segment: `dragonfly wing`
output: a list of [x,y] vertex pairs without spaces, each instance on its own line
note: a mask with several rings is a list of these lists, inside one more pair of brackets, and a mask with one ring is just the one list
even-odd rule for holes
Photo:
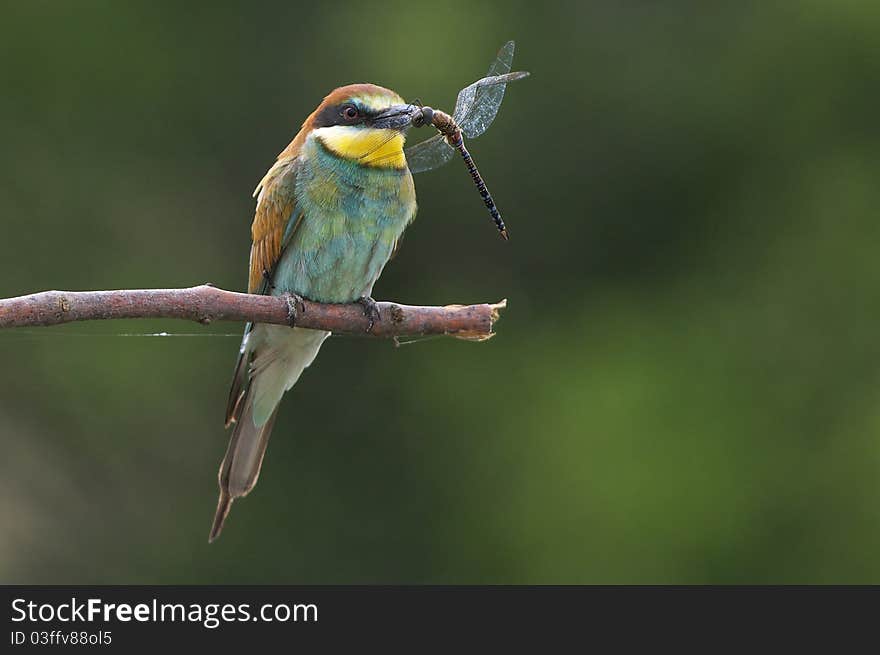
[[487,77],[495,76],[510,72],[514,55],[515,47],[515,42],[511,39],[500,48],[495,61],[491,64],[487,72]]
[[455,151],[447,143],[443,134],[436,134],[435,136],[406,148],[405,155],[409,169],[413,174],[438,168],[451,160]]
[[458,96],[453,117],[467,138],[474,138],[485,132],[494,120],[503,99],[508,79],[503,78],[492,82],[487,82],[492,78],[510,73],[515,49],[515,41],[508,41],[499,51],[495,60],[490,66],[487,72],[487,76],[463,89]]
[[529,76],[529,72],[519,71],[480,79],[460,91],[456,107],[465,107],[461,112],[463,119],[454,119],[467,137],[474,138],[485,132],[494,120],[500,107],[506,84]]
[[[515,41],[509,41],[500,50],[487,72],[487,76],[462,89],[458,95],[453,117],[466,137],[473,138],[485,132],[494,120],[500,107],[507,83],[529,76],[526,72],[510,72],[515,48]],[[438,168],[452,159],[455,151],[448,144],[443,136],[438,134],[431,138],[406,148],[405,153],[408,165],[412,173],[417,173]]]

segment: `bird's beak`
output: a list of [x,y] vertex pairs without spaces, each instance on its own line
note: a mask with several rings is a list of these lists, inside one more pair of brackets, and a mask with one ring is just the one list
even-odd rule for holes
[[391,106],[370,119],[369,126],[376,129],[392,129],[402,131],[406,130],[411,126],[414,115],[418,108],[413,105],[405,104]]

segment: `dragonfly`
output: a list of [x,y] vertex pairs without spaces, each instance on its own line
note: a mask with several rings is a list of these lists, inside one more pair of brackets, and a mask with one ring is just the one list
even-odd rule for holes
[[426,140],[406,148],[405,154],[411,173],[418,173],[438,168],[452,159],[456,151],[461,155],[502,237],[508,239],[508,231],[498,210],[470,154],[464,145],[464,137],[475,138],[484,133],[493,122],[500,108],[505,92],[507,83],[527,77],[530,73],[523,71],[511,72],[515,43],[511,40],[504,44],[489,68],[486,76],[462,89],[458,94],[453,115],[425,106],[418,106],[413,117],[413,124],[417,127],[430,124],[438,130],[438,134]]

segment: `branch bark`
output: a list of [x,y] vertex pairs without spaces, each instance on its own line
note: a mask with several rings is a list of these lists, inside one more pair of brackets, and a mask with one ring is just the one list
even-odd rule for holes
[[506,304],[505,300],[492,304],[433,306],[412,306],[389,302],[378,302],[379,317],[368,334],[369,320],[360,304],[322,304],[304,300],[301,306],[288,298],[231,292],[207,284],[189,288],[73,292],[67,291],[49,291],[0,300],[0,328],[46,326],[76,321],[130,318],[167,318],[193,320],[205,324],[220,320],[233,321],[248,321],[326,330],[341,334],[392,337],[431,335],[447,335],[470,340],[485,340],[494,335],[493,326]]

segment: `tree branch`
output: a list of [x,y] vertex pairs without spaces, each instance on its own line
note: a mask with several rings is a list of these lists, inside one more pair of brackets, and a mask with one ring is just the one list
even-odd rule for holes
[[[207,284],[191,288],[73,292],[65,291],[48,291],[14,298],[0,299],[0,328],[45,326],[85,320],[135,318],[167,318],[192,320],[205,324],[220,320],[257,322],[327,330],[341,334],[366,335],[370,322],[361,304],[320,304],[305,300],[301,305],[288,298],[229,292]],[[503,300],[494,304],[431,306],[411,306],[388,302],[377,303],[380,315],[369,334],[376,337],[393,337],[431,335],[447,335],[470,340],[484,340],[493,336],[493,325],[507,302]]]

